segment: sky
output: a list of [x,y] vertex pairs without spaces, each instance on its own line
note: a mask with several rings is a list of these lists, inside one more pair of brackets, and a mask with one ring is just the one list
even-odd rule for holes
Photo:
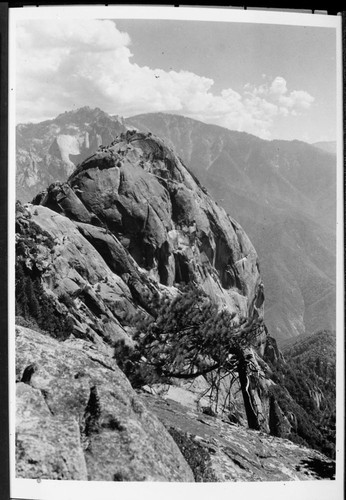
[[297,139],[311,142],[336,140],[336,46],[335,29],[330,28],[242,23],[158,20],[115,20],[89,19],[37,20],[17,20],[16,31],[16,123],[37,122],[52,118],[63,112],[85,106],[98,107],[110,114],[116,114],[126,117],[149,112],[168,112],[182,115],[235,130],[248,132],[265,139]]

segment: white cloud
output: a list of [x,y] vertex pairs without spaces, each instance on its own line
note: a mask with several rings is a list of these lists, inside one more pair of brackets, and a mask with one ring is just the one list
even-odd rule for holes
[[278,76],[269,84],[268,82],[256,87],[252,86],[248,84],[244,87],[245,93],[252,97],[253,100],[260,96],[267,103],[271,104],[276,107],[276,109],[272,108],[272,116],[279,115],[286,117],[290,115],[293,116],[297,116],[309,108],[314,101],[314,97],[304,90],[294,90],[289,93],[286,80],[282,77]]
[[271,94],[275,96],[278,96],[278,98],[283,95],[287,93],[287,86],[286,81],[284,78],[280,77],[276,77],[271,84],[269,89]]
[[270,93],[277,101],[280,106],[280,111],[284,116],[288,115],[291,109],[291,114],[295,115],[304,110],[304,109],[308,109],[315,99],[307,92],[302,90],[294,91],[288,93],[287,87],[287,83],[285,79],[281,77],[276,77],[272,83],[269,90]]
[[298,114],[308,109],[315,98],[302,89],[288,92],[286,79],[278,76],[271,83],[266,75],[261,75],[265,82],[256,87],[250,84],[246,84],[242,95],[230,88],[222,90],[218,96],[212,92],[214,80],[186,71],[167,71],[140,66],[132,62],[131,41],[127,33],[120,32],[110,20],[59,21],[32,21],[19,24],[17,31],[17,121],[38,121],[55,116],[64,111],[86,105],[97,106],[111,114],[127,116],[138,113],[161,111],[174,112],[229,128],[253,133],[264,138],[271,138],[270,131],[276,117]]

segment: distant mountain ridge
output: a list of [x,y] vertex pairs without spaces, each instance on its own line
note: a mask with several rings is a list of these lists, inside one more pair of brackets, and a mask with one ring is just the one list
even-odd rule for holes
[[317,147],[320,149],[333,154],[336,154],[337,150],[337,145],[336,141],[322,141],[314,143],[313,142],[313,146]]
[[180,116],[158,113],[141,115],[124,120],[118,117],[112,117],[100,110],[86,107],[76,111],[64,113],[55,119],[38,124],[18,125],[17,130],[17,197],[26,202],[52,182],[66,179],[76,164],[91,154],[102,144],[109,144],[116,135],[128,129],[136,128],[156,134],[172,145],[188,168],[194,173],[216,201],[237,218],[249,236],[258,253],[265,288],[266,302],[266,322],[272,335],[279,340],[324,328],[334,329],[335,322],[335,157],[311,145],[298,141],[265,141],[247,133],[233,131]]

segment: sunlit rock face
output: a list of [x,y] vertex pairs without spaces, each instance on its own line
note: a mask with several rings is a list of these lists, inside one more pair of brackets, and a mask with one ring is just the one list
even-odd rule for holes
[[271,436],[262,432],[252,431],[226,419],[218,419],[207,414],[201,414],[181,403],[167,399],[167,400],[146,394],[142,396],[142,401],[146,403],[165,425],[182,449],[198,481],[229,481],[233,482],[242,481],[295,481],[325,479],[335,479],[335,462],[319,452],[293,443],[289,440]]
[[319,144],[323,150],[302,141],[263,140],[253,135],[205,123],[182,116],[164,113],[147,113],[126,119],[127,125],[157,134],[171,146],[203,184],[207,187],[213,199],[218,201],[242,226],[255,246],[261,265],[261,276],[266,288],[266,323],[272,335],[281,343],[292,337],[315,332],[322,328],[335,330],[336,236],[336,168],[335,144]]
[[[202,285],[206,292],[214,297],[234,314],[238,322],[252,316],[262,319],[264,296],[258,266],[257,254],[246,234],[235,220],[228,216],[210,197],[206,191],[175,155],[161,140],[150,135],[128,131],[121,135],[107,147],[100,147],[98,152],[80,165],[70,177],[67,183],[56,183],[35,198],[34,202],[66,216],[70,225],[92,245],[111,269],[119,275],[132,274],[131,267],[158,286],[170,287],[194,281]],[[119,252],[128,263],[119,264]],[[42,225],[46,224],[44,215],[41,221]]]
[[194,481],[192,472],[172,438],[156,417],[148,411],[112,358],[96,349],[92,343],[81,339],[72,339],[62,342],[27,328],[18,327],[16,333],[17,358],[16,363],[16,412],[16,477],[36,479],[125,481]]

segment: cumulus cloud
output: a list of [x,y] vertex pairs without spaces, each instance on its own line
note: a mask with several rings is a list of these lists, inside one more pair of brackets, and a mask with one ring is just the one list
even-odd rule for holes
[[273,81],[270,86],[270,91],[274,96],[278,96],[279,98],[283,95],[287,93],[287,84],[285,79],[281,77],[276,77]]
[[276,98],[278,102],[281,106],[281,111],[283,114],[287,113],[290,109],[296,112],[296,113],[305,109],[308,109],[314,100],[314,99],[308,92],[301,90],[297,91],[295,90],[289,93],[287,89],[287,83],[284,78],[280,77],[276,77],[270,86],[270,94]]
[[270,130],[276,117],[302,113],[310,107],[314,99],[309,93],[303,90],[288,91],[286,80],[279,76],[270,81],[266,75],[261,75],[265,82],[257,86],[246,84],[241,94],[230,88],[222,90],[218,95],[212,92],[214,80],[188,71],[166,71],[136,64],[132,60],[130,37],[117,29],[115,23],[109,20],[64,20],[58,21],[33,21],[20,23],[17,27],[16,71],[17,122],[38,121],[55,116],[63,111],[87,105],[103,109],[109,113],[127,116],[144,112],[167,111],[178,113],[229,128],[253,133],[264,138],[271,138]]
[[294,90],[288,93],[287,82],[283,77],[278,76],[270,83],[272,84],[265,83],[257,87],[252,86],[248,83],[245,87],[246,93],[253,96],[263,96],[265,99],[278,107],[278,112],[283,115],[286,116],[291,113],[299,114],[301,112],[309,108],[314,101],[314,97],[304,90]]

